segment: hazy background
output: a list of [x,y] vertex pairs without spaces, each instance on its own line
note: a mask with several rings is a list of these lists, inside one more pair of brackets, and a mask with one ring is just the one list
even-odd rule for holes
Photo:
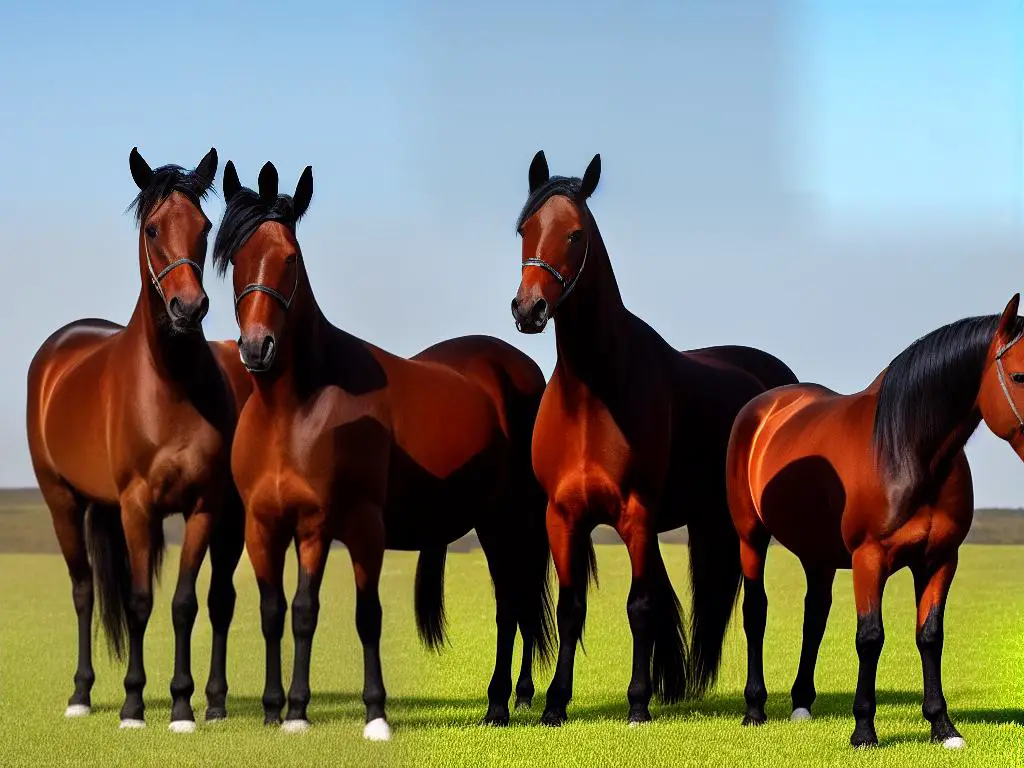
[[[529,338],[515,333],[508,306],[519,281],[520,245],[512,226],[526,193],[527,168],[536,149],[545,149],[553,173],[580,176],[594,152],[602,152],[603,177],[592,202],[627,304],[680,349],[719,343],[750,343],[779,355],[802,377],[845,391],[860,389],[915,337],[965,315],[997,313],[1024,283],[1024,10],[1014,0],[806,0],[701,0],[637,3],[466,2],[286,3],[63,4],[38,0],[0,11],[0,350],[0,486],[33,485],[24,434],[25,372],[38,345],[61,324],[88,315],[126,322],[140,292],[136,233],[124,209],[136,192],[126,159],[135,144],[151,164],[195,165],[211,145],[237,164],[243,183],[254,186],[260,165],[271,158],[289,189],[306,163],[314,166],[315,196],[299,234],[318,299],[331,321],[394,352],[409,355],[442,338],[468,333],[496,334],[528,352],[550,373],[554,360],[554,333]],[[1024,469],[1007,447],[982,428],[969,447],[979,505],[1024,506]],[[229,286],[210,274],[209,338],[235,338]],[[214,197],[206,210],[218,222],[223,203]]]

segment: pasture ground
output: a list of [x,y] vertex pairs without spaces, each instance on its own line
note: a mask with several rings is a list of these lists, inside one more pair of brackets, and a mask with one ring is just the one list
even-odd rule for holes
[[[955,754],[930,744],[921,711],[921,669],[914,641],[913,581],[905,570],[890,581],[884,607],[886,643],[878,672],[880,749],[857,754],[848,747],[856,669],[851,580],[848,572],[837,575],[834,606],[820,656],[814,722],[790,723],[789,689],[797,663],[804,588],[799,563],[788,553],[773,547],[768,562],[769,619],[765,651],[770,723],[761,729],[742,729],[745,645],[737,612],[727,643],[718,689],[703,702],[653,707],[655,723],[631,730],[625,722],[631,643],[624,607],[630,571],[623,547],[598,546],[601,588],[591,593],[585,655],[580,651],[569,724],[558,730],[537,725],[551,669],[539,671],[534,710],[514,713],[507,730],[478,727],[493,659],[493,603],[485,562],[479,551],[449,555],[447,592],[452,646],[440,657],[424,651],[416,638],[411,607],[415,556],[388,552],[382,586],[384,609],[383,661],[394,740],[386,744],[363,743],[360,651],[353,622],[354,604],[350,564],[344,549],[332,552],[323,593],[321,619],[313,650],[311,732],[295,736],[262,727],[263,644],[259,628],[258,601],[250,565],[244,558],[235,577],[240,595],[229,650],[229,720],[185,736],[168,733],[172,640],[169,604],[177,564],[175,548],[168,556],[146,642],[148,729],[132,733],[117,730],[124,669],[109,662],[101,639],[94,648],[97,676],[91,717],[70,722],[61,716],[72,685],[75,656],[75,626],[68,579],[60,556],[41,554],[0,554],[0,766],[102,765],[107,766],[454,766],[459,765],[652,766],[1017,766],[1024,765],[1024,547],[966,545],[948,609],[944,669],[950,712],[969,745]],[[210,637],[205,605],[208,569],[203,570],[201,607],[194,638],[195,708],[202,717]],[[686,606],[686,548],[675,543],[662,546],[674,583]],[[290,621],[284,651],[287,687],[291,664]],[[289,596],[294,588],[294,556],[287,569]]]

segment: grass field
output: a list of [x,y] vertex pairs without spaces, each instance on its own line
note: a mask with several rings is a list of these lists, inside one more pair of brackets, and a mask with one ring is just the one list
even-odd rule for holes
[[[814,722],[789,723],[789,690],[797,661],[803,593],[803,577],[794,557],[774,547],[768,564],[769,618],[766,645],[769,725],[759,729],[740,728],[746,650],[738,618],[727,640],[725,662],[717,691],[702,703],[653,708],[655,723],[632,730],[625,723],[631,644],[624,608],[629,570],[623,547],[598,546],[602,588],[591,595],[585,656],[580,652],[569,725],[557,730],[537,725],[550,670],[539,672],[534,710],[513,713],[513,726],[504,730],[479,727],[493,656],[493,605],[485,563],[479,552],[449,555],[448,594],[452,647],[440,657],[426,653],[417,643],[411,609],[414,556],[388,552],[382,586],[385,613],[383,655],[393,740],[385,745],[362,742],[361,661],[354,625],[350,564],[344,549],[331,554],[313,657],[311,718],[315,727],[307,734],[289,735],[262,726],[263,651],[256,594],[249,564],[243,559],[236,576],[240,599],[231,635],[229,721],[184,736],[167,732],[172,649],[169,604],[176,552],[171,550],[147,638],[147,730],[135,732],[117,730],[124,670],[109,664],[103,645],[97,645],[93,716],[72,722],[62,717],[74,667],[75,631],[68,579],[58,555],[0,554],[0,763],[4,766],[80,765],[167,766],[474,765],[665,766],[1019,766],[1024,764],[1024,547],[966,545],[948,609],[944,672],[951,715],[968,741],[968,749],[952,754],[928,743],[929,730],[920,713],[921,675],[913,628],[913,586],[907,571],[891,579],[885,602],[886,642],[878,674],[880,749],[858,754],[848,747],[856,663],[850,574],[837,577],[834,606],[820,656]],[[197,713],[202,714],[210,635],[204,605],[194,635]],[[685,595],[686,547],[666,544],[663,548],[676,588]],[[286,686],[290,670],[291,639],[285,634]],[[289,563],[289,595],[294,586],[294,559]]]

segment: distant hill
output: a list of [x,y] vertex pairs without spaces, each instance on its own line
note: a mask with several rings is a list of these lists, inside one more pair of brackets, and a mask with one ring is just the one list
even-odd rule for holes
[[[59,553],[50,518],[38,488],[0,489],[0,552],[39,553]],[[990,508],[978,508],[967,542],[981,544],[1024,545],[1024,509]],[[183,520],[179,515],[165,520],[165,533],[168,543],[181,544],[183,531]],[[607,526],[599,526],[591,536],[596,544],[619,544],[620,540],[617,533]],[[451,552],[467,552],[480,547],[475,535],[471,533],[448,546]],[[667,543],[686,543],[688,539],[686,528],[659,535],[661,541]]]

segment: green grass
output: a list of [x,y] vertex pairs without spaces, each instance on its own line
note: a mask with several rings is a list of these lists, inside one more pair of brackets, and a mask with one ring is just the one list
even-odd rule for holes
[[[478,727],[493,659],[493,604],[485,563],[479,552],[449,556],[447,595],[453,646],[440,657],[423,651],[416,638],[411,610],[414,556],[388,552],[382,584],[384,611],[383,661],[394,740],[384,745],[362,742],[361,661],[354,623],[351,567],[344,549],[332,552],[313,652],[311,732],[291,736],[262,726],[263,647],[251,567],[243,559],[236,576],[240,599],[231,635],[229,721],[182,736],[167,732],[172,651],[169,603],[176,563],[171,551],[146,641],[148,730],[118,732],[123,670],[109,663],[102,643],[97,645],[93,716],[72,722],[62,717],[74,670],[76,629],[63,560],[51,555],[0,555],[0,765],[248,766],[401,765],[708,766],[1020,766],[1024,755],[1024,547],[965,546],[948,608],[944,671],[950,712],[968,742],[968,749],[952,754],[928,743],[929,730],[920,713],[921,671],[914,640],[913,586],[907,571],[890,580],[885,602],[886,642],[878,674],[880,749],[858,754],[848,747],[856,669],[850,573],[837,577],[833,610],[820,655],[814,722],[789,723],[789,690],[797,662],[803,594],[803,575],[792,555],[773,547],[768,564],[769,619],[765,649],[769,724],[759,729],[740,728],[746,652],[738,615],[726,643],[725,661],[717,691],[702,703],[653,707],[654,724],[631,730],[625,723],[631,644],[624,608],[630,571],[623,547],[600,546],[601,589],[591,594],[586,655],[579,653],[569,725],[546,730],[537,723],[550,670],[539,672],[534,710],[513,713],[513,726],[503,730]],[[211,636],[203,605],[194,637],[197,712],[201,715]],[[678,591],[685,596],[685,547],[662,546]],[[286,685],[291,665],[291,643],[285,637]],[[294,585],[294,562],[289,561],[289,595]]]

